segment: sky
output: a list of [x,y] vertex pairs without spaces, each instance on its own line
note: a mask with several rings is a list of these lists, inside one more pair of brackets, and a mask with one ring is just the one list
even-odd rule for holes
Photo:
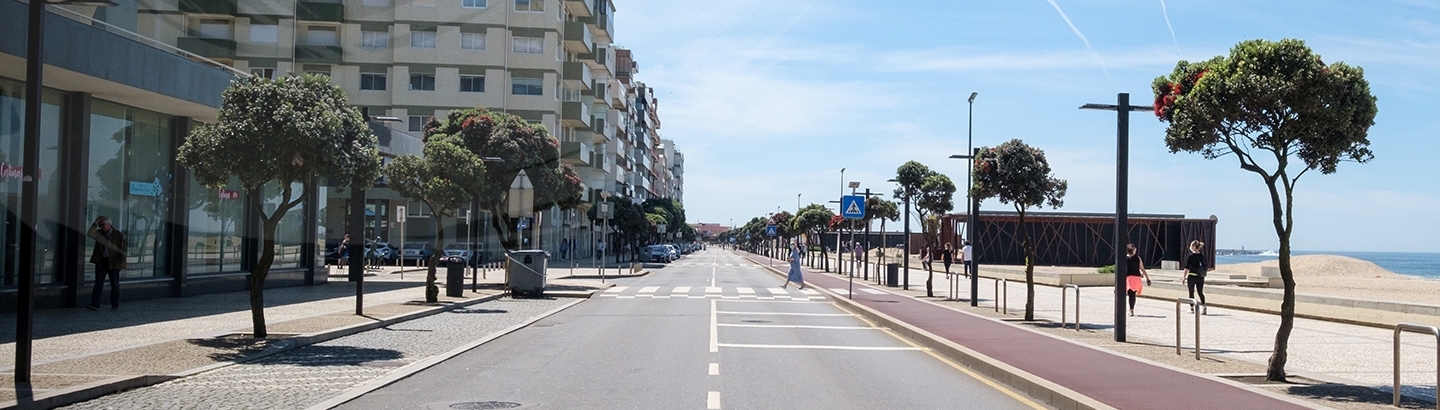
[[[662,138],[672,139],[685,155],[684,204],[688,221],[739,225],[754,217],[807,204],[839,200],[844,182],[857,181],[876,192],[894,191],[890,180],[900,165],[912,159],[948,176],[961,187],[955,201],[963,209],[967,162],[946,157],[967,151],[967,124],[973,125],[973,146],[993,146],[1015,138],[1045,151],[1055,176],[1070,183],[1061,212],[1115,212],[1116,114],[1077,108],[1084,103],[1115,103],[1118,93],[1130,93],[1132,103],[1150,105],[1152,80],[1171,72],[1179,60],[1200,61],[1228,53],[1235,44],[1249,39],[1301,39],[1327,63],[1342,62],[1363,68],[1379,109],[1369,134],[1374,159],[1367,164],[1343,163],[1335,174],[1307,173],[1296,186],[1292,247],[1298,250],[1440,252],[1439,173],[1440,131],[1440,3],[1415,0],[1336,1],[1114,0],[909,1],[897,2],[834,0],[757,1],[616,0],[615,43],[632,50],[640,69],[635,78],[656,89]],[[1165,123],[1142,111],[1131,116],[1129,211],[1218,219],[1216,249],[1274,249],[1278,247],[1268,192],[1257,174],[1241,170],[1233,156],[1208,161],[1195,153],[1170,153],[1164,144]],[[981,204],[984,210],[1014,210],[992,199]],[[977,91],[972,114],[966,98]]]

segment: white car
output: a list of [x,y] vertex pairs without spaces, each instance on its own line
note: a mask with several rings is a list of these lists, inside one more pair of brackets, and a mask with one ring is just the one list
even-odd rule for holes
[[[444,253],[444,257],[458,257],[464,260],[467,266],[473,266],[480,260],[472,254],[471,249],[472,244],[468,243],[452,243],[445,246]],[[478,253],[479,249],[474,249]]]

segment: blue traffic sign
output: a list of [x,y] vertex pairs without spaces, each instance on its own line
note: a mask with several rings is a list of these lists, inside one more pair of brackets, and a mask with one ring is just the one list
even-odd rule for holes
[[766,235],[772,237],[777,236],[777,226],[773,224],[771,224],[766,226]]
[[849,219],[861,219],[865,217],[865,197],[861,195],[849,195],[842,196],[841,205],[841,217]]

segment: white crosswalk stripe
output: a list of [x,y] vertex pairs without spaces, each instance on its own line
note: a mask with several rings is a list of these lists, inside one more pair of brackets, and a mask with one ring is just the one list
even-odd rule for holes
[[889,293],[882,291],[874,289],[867,288],[863,288],[860,290],[866,293],[878,295],[884,295]]

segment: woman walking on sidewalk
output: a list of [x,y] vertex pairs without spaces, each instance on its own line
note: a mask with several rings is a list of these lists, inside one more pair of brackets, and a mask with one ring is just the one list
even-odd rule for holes
[[791,248],[790,261],[790,266],[786,282],[782,283],[782,288],[786,288],[789,283],[793,282],[797,284],[799,289],[803,290],[805,287],[800,264],[803,246],[798,243]]
[[954,251],[950,242],[946,242],[942,251],[941,257],[947,277],[948,279],[951,275],[950,268],[954,260]]
[[1151,281],[1145,268],[1142,260],[1138,255],[1138,251],[1134,244],[1127,244],[1127,266],[1126,270],[1127,276],[1127,293],[1130,317],[1135,315],[1134,309],[1137,297],[1142,291],[1144,285],[1149,285]]
[[[1187,257],[1182,278],[1182,282],[1186,283],[1189,293],[1189,297],[1193,299],[1198,293],[1202,314],[1208,314],[1208,309],[1205,303],[1205,298],[1203,291],[1207,270],[1205,257],[1200,252],[1205,243],[1195,240],[1190,243],[1190,250],[1192,253]],[[1193,305],[1191,310],[1193,313]]]

